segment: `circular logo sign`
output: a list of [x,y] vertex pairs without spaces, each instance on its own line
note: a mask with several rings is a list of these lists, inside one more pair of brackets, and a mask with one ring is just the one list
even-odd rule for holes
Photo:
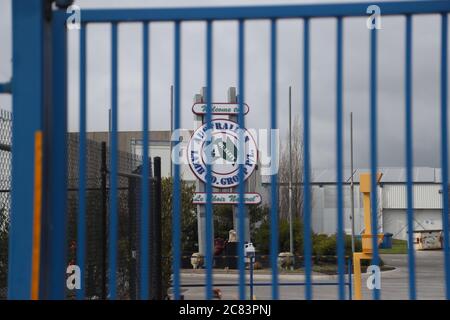
[[[257,162],[257,149],[255,141],[249,132],[244,128],[240,128],[237,122],[226,119],[214,119],[209,124],[205,123],[194,132],[189,143],[187,152],[189,164],[196,177],[206,183],[206,165],[211,164],[212,186],[218,188],[230,188],[239,184],[239,164],[243,164],[244,181],[254,172]],[[239,140],[243,138],[243,143]],[[243,151],[238,150],[243,147]]]

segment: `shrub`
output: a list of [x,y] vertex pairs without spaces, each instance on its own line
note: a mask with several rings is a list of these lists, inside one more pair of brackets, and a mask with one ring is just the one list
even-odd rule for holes
[[[270,254],[270,243],[271,237],[270,226],[270,222],[266,220],[262,222],[260,226],[253,233],[253,241],[258,252],[262,254]],[[290,249],[290,239],[289,220],[283,219],[279,221],[279,252],[288,252]],[[293,223],[294,243],[294,251],[297,256],[303,254],[303,225],[299,218],[295,218]]]
[[337,245],[335,236],[329,236],[322,234],[318,234],[320,235],[313,235],[312,239],[313,241],[312,249],[313,251],[313,255],[318,256],[335,256],[337,251],[336,245]]
[[[318,234],[312,233],[312,254],[315,256],[324,256],[333,257],[337,256],[337,241],[336,235]],[[252,239],[259,253],[264,254],[270,254],[270,239],[271,235],[270,228],[270,221],[264,220],[259,227],[252,230],[253,239]],[[303,223],[299,218],[295,218],[293,227],[294,235],[294,251],[295,255],[303,255],[304,250],[303,237]],[[290,236],[289,235],[289,222],[286,218],[279,221],[279,252],[288,252],[290,248],[289,247]],[[352,253],[351,240],[351,235],[345,235],[345,255],[350,257]],[[361,240],[355,238],[355,251],[359,253],[362,249]]]
[[[337,256],[337,236],[333,235],[329,236],[324,234],[313,235],[313,255],[320,256]],[[345,251],[345,256],[351,256],[352,252],[351,241],[351,235],[345,235],[344,241]],[[355,239],[355,251],[357,252],[361,251],[362,246],[361,245],[361,240]]]

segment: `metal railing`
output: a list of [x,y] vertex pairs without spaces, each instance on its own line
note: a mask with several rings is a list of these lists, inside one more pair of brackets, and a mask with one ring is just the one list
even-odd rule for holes
[[[311,214],[310,113],[310,78],[314,71],[310,67],[310,21],[317,18],[331,17],[336,19],[337,48],[335,53],[337,70],[336,77],[336,124],[337,220],[338,292],[340,300],[345,298],[345,278],[343,206],[343,50],[343,25],[347,17],[366,17],[367,8],[374,3],[364,3],[256,6],[154,9],[87,9],[82,11],[80,41],[80,118],[79,199],[77,263],[83,272],[85,265],[85,195],[85,159],[84,142],[86,138],[86,26],[97,23],[109,23],[111,27],[111,138],[110,172],[109,277],[109,299],[117,299],[117,242],[118,226],[117,203],[117,169],[118,93],[118,24],[136,22],[142,23],[143,33],[142,112],[143,158],[148,159],[149,103],[149,27],[152,22],[165,21],[174,22],[174,130],[180,129],[181,121],[181,27],[184,21],[206,21],[206,58],[207,120],[211,118],[212,89],[213,85],[212,50],[214,20],[238,20],[238,85],[240,110],[238,121],[240,127],[245,127],[243,103],[245,99],[244,71],[246,63],[244,53],[246,20],[270,19],[270,118],[269,129],[277,129],[277,27],[279,19],[303,19],[303,81],[304,197],[304,225],[305,299],[313,299]],[[67,17],[66,10],[54,10],[51,28],[54,54],[52,80],[53,107],[41,115],[50,121],[43,131],[48,133],[49,165],[45,177],[49,182],[46,209],[55,231],[49,231],[49,251],[48,277],[45,283],[48,298],[62,298],[64,293],[65,251],[65,217],[67,192],[66,177],[66,140],[67,122],[56,122],[51,119],[67,119],[67,57],[65,24]],[[422,14],[441,14],[441,135],[444,250],[446,298],[450,300],[450,264],[448,210],[447,82],[447,38],[449,1],[424,1],[383,2],[378,4],[383,16],[406,16],[405,53],[405,94],[407,193],[408,230],[413,230],[412,160],[412,16]],[[377,31],[375,27],[370,32],[370,149],[372,191],[377,188],[377,109],[378,50]],[[175,299],[179,299],[181,286],[180,271],[180,222],[181,216],[180,165],[175,163],[173,173],[173,290]],[[277,205],[271,206],[271,281],[272,299],[279,299],[279,278],[277,265],[278,241]],[[21,219],[12,219],[13,232],[10,249],[14,251],[10,265],[17,273],[24,272],[30,259],[20,259],[19,249],[28,237],[16,230],[23,227]],[[211,166],[207,165],[207,177],[206,236],[212,240]],[[212,299],[213,278],[211,241],[207,241],[205,298]],[[409,298],[416,299],[414,247],[410,246],[408,251],[409,279]],[[246,289],[244,253],[244,242],[239,247],[239,299],[245,299]],[[10,275],[10,297],[27,297],[27,281]],[[141,263],[140,299],[149,298],[148,263]],[[148,261],[148,229],[143,227],[141,235],[141,261]],[[239,186],[240,200],[238,207],[240,226],[244,225],[243,183]],[[277,203],[277,175],[273,174],[271,180],[271,203]],[[143,221],[148,221],[149,198],[142,197],[141,214]],[[27,178],[17,172],[13,177],[13,186],[30,183]],[[13,214],[22,215],[21,205],[16,204],[20,187],[13,194]],[[19,130],[15,130],[14,145],[29,146]],[[373,242],[373,263],[377,264],[379,257],[375,236]],[[12,82],[22,86],[21,69],[15,74]],[[372,211],[377,212],[377,193],[372,193]],[[15,50],[28,50],[30,44],[15,43]],[[17,170],[27,164],[13,156]],[[142,179],[142,190],[146,193],[149,187],[148,179]],[[376,214],[372,218],[372,230],[378,230]],[[20,18],[22,6],[16,5],[14,15]],[[143,162],[143,174],[148,176],[149,164]],[[374,299],[380,299],[380,290],[374,290]],[[14,107],[19,109],[26,101],[19,101]],[[85,294],[81,288],[77,295],[81,300]],[[239,165],[240,178],[243,178],[243,165]],[[412,243],[412,232],[409,232],[409,243]],[[243,239],[243,227],[239,231]],[[271,149],[276,150],[272,140]],[[22,196],[31,197],[28,192]]]

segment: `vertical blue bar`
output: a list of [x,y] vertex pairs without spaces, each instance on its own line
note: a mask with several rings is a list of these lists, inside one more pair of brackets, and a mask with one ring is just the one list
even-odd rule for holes
[[304,148],[304,196],[304,257],[305,279],[305,297],[308,301],[312,299],[312,249],[311,216],[310,181],[310,142],[309,101],[309,94],[310,78],[309,74],[310,70],[309,59],[309,19],[304,19],[304,52],[303,61],[304,75],[303,83],[304,111],[303,109],[304,124],[303,128]]
[[[245,84],[244,80],[245,66],[245,22],[240,19],[238,30],[238,60],[239,68],[238,66],[239,99],[239,106],[238,123],[240,128],[245,128],[244,111],[244,103],[245,97],[244,93]],[[239,162],[239,181],[238,190],[239,194],[238,215],[239,222],[238,239],[245,239],[245,217],[244,194],[245,190],[244,175],[244,163]],[[239,241],[238,255],[239,255],[238,265],[239,269],[239,300],[245,300],[246,289],[245,282],[245,258],[244,241]],[[245,154],[244,150],[245,146],[244,142],[243,131],[239,130],[239,140],[240,144],[239,147],[241,159],[242,162],[242,154]],[[254,297],[250,297],[251,300]]]
[[77,244],[76,249],[77,263],[81,271],[81,289],[76,291],[77,299],[83,300],[85,296],[85,274],[86,242],[86,29],[87,25],[83,24],[80,30],[80,60],[79,64],[80,98],[79,123],[79,171],[78,210],[77,233]]
[[[272,274],[272,299],[276,300],[279,298],[278,277],[278,266],[277,262],[278,250],[278,240],[279,242],[278,233],[278,174],[272,171],[271,180],[271,207],[270,222],[271,228],[270,255]],[[277,152],[279,145],[277,147],[274,132],[277,128],[277,47],[277,22],[273,19],[271,22],[271,117],[270,123],[271,133],[270,137],[271,147],[270,146],[271,153],[272,165],[277,164],[278,156]]]
[[48,229],[49,235],[48,239],[49,253],[48,269],[42,272],[48,272],[47,295],[47,299],[64,299],[66,290],[67,247],[66,230],[66,218],[67,210],[66,206],[67,198],[67,37],[65,24],[66,18],[65,11],[57,11],[53,13],[53,52],[52,83],[53,89],[52,100],[53,98],[50,114],[51,121],[49,130],[50,130],[48,155],[48,176],[50,192],[49,195],[49,207],[48,211],[49,221]]
[[[178,159],[174,159],[174,163],[173,192],[173,212],[172,219],[173,263],[173,287],[174,297],[176,300],[180,299],[180,258],[181,260],[180,252],[181,251],[180,244],[181,223],[180,202],[180,168]],[[175,21],[174,40],[174,67],[175,65],[174,76],[174,96],[175,100],[174,111],[174,129],[178,136],[178,131],[180,127],[180,82],[181,64],[180,53],[181,49],[180,38],[181,38],[180,31],[180,21]]]
[[148,23],[143,23],[143,75],[143,93],[143,99],[142,114],[143,118],[142,122],[143,156],[143,160],[141,184],[141,222],[140,226],[141,230],[140,235],[140,282],[139,286],[140,290],[140,299],[145,300],[149,299],[149,226],[149,186],[149,139],[148,135],[149,127],[149,48],[149,27]]
[[118,44],[117,23],[113,23],[111,33],[111,47],[112,53],[111,66],[112,70],[111,95],[111,105],[112,103],[111,114],[110,151],[110,183],[109,206],[109,273],[109,298],[113,300],[117,298],[117,266],[118,222],[117,179],[117,150],[118,144],[117,140],[118,118],[118,103],[117,98],[118,94],[118,72],[117,68],[118,60]]
[[[375,28],[370,31],[370,108],[370,134],[371,176],[371,221],[372,233],[374,236],[372,240],[373,254],[372,264],[377,266],[379,262],[378,249],[378,241],[377,236],[378,232],[377,219],[378,212],[377,211],[377,174],[377,29]],[[380,298],[380,289],[374,289],[373,292],[374,299],[377,300]]]
[[44,94],[43,82],[44,70],[43,66],[44,28],[43,0],[18,0],[12,1],[13,55],[13,72],[12,85],[14,89],[12,97],[13,118],[12,133],[12,154],[11,211],[10,219],[8,261],[8,270],[15,272],[8,272],[8,299],[30,299],[31,295],[32,238],[33,232],[33,204],[34,190],[30,178],[34,176],[34,155],[35,131],[42,129]]
[[414,219],[413,200],[413,151],[412,128],[413,124],[412,119],[412,43],[412,19],[411,15],[406,15],[406,35],[405,58],[405,98],[406,132],[406,165],[407,187],[407,214],[408,236],[408,242],[409,290],[409,297],[412,301],[416,299],[415,272],[415,255],[413,243],[413,223]]
[[447,110],[447,87],[448,83],[447,74],[447,70],[448,66],[447,61],[448,39],[448,21],[447,14],[442,14],[441,31],[441,155],[442,177],[442,196],[443,205],[442,218],[444,234],[444,250],[445,272],[446,294],[446,299],[450,299],[450,259],[449,236],[449,214],[448,203],[449,199],[448,192],[449,192],[448,185],[448,142],[447,119],[448,115]]
[[[209,156],[206,166],[206,272],[206,285],[205,289],[206,291],[205,295],[207,300],[212,299],[213,273],[212,275],[213,270],[212,266],[213,260],[213,240],[214,242],[212,231],[213,224],[212,199],[212,176],[210,158]],[[212,51],[212,22],[207,20],[206,41],[206,84],[207,82],[206,91],[207,110],[206,114],[207,132],[207,141],[211,142],[211,131],[212,129],[211,124],[212,116],[211,112],[212,92],[212,58],[213,60]]]
[[336,91],[337,97],[336,122],[336,136],[337,154],[336,158],[337,174],[337,245],[338,267],[338,279],[339,285],[338,289],[339,299],[344,300],[345,298],[345,261],[344,224],[343,201],[343,154],[342,150],[343,146],[343,128],[342,121],[343,105],[342,101],[343,63],[342,32],[343,26],[342,18],[338,16],[337,21],[337,68]]

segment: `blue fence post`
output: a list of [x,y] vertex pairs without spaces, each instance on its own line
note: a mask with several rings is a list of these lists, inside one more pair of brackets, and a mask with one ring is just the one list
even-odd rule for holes
[[86,237],[87,222],[86,224],[86,25],[82,25],[80,32],[80,64],[79,68],[80,76],[79,82],[80,84],[80,101],[79,124],[79,165],[78,163],[79,177],[78,204],[77,229],[76,260],[82,274],[80,281],[81,288],[76,292],[77,296],[77,299],[82,300],[85,296],[85,275],[86,247],[87,240]]
[[309,19],[304,19],[303,48],[304,51],[303,56],[303,87],[303,114],[304,120],[303,130],[304,148],[303,152],[304,176],[304,206],[303,210],[304,224],[304,254],[305,276],[305,300],[311,300],[313,295],[312,288],[312,245],[311,218],[310,167],[310,123],[309,119],[310,111],[310,102],[309,98],[310,82],[310,74],[309,29]]
[[409,281],[409,297],[412,301],[416,299],[415,272],[415,254],[413,244],[414,219],[413,190],[413,134],[412,129],[413,125],[412,106],[412,25],[412,18],[410,14],[406,18],[406,35],[405,58],[405,112],[406,118],[405,132],[406,138],[406,164],[407,186],[407,214],[408,236],[408,259]]
[[111,111],[110,152],[110,186],[109,209],[109,233],[108,237],[109,243],[109,286],[108,290],[110,299],[115,300],[117,295],[117,260],[118,250],[117,246],[118,242],[118,196],[117,192],[118,178],[117,179],[118,163],[117,156],[118,150],[118,138],[117,134],[118,126],[118,23],[113,23],[111,27],[111,67],[112,71],[111,84]]
[[142,112],[143,116],[142,128],[143,146],[143,159],[141,185],[141,212],[140,259],[140,276],[141,282],[139,286],[140,290],[140,300],[147,300],[150,294],[149,289],[149,273],[150,269],[149,264],[149,246],[150,222],[149,210],[150,206],[148,196],[150,188],[148,179],[150,171],[149,160],[149,104],[149,66],[150,61],[149,52],[149,24],[144,22],[143,27],[143,84],[143,108]]
[[31,295],[32,238],[33,216],[33,185],[32,178],[34,174],[34,131],[42,129],[42,119],[44,100],[44,72],[43,68],[44,60],[44,31],[45,25],[43,7],[44,0],[12,0],[13,28],[13,74],[12,85],[14,89],[12,100],[13,104],[12,153],[12,197],[9,244],[8,299],[29,299]]
[[[377,169],[378,171],[377,162],[377,86],[377,29],[375,28],[370,31],[370,112],[370,151],[371,183],[371,224],[373,237],[372,240],[373,253],[372,264],[377,265],[379,264],[378,244],[378,240],[377,236],[378,232],[378,206]],[[373,289],[373,298],[376,300],[380,299],[380,289]]]
[[442,177],[442,199],[443,205],[442,216],[442,220],[444,235],[443,239],[444,245],[445,286],[446,299],[450,299],[450,259],[449,236],[449,202],[448,173],[448,131],[447,127],[448,123],[448,118],[447,102],[448,98],[447,94],[448,78],[447,74],[448,64],[447,60],[448,56],[447,52],[448,48],[448,21],[447,14],[442,14],[441,27],[441,72],[440,76],[441,112],[441,155]]
[[337,20],[337,53],[336,92],[336,138],[337,154],[336,158],[337,176],[337,239],[338,273],[338,278],[339,284],[338,291],[339,299],[344,300],[345,296],[345,243],[344,220],[343,168],[343,114],[343,96],[342,92],[343,84],[343,31],[343,22],[341,16]]
[[67,263],[66,259],[67,253],[66,231],[67,225],[66,221],[67,183],[67,45],[66,14],[64,10],[53,11],[52,24],[52,102],[47,113],[46,138],[48,142],[44,157],[47,166],[44,170],[48,190],[46,195],[48,200],[46,210],[47,219],[44,227],[47,234],[47,248],[48,252],[47,262],[42,271],[46,273],[46,285],[44,298],[51,299],[61,299],[65,298],[66,283],[65,279]]
[[[206,225],[206,253],[205,257],[206,261],[206,286],[205,288],[206,292],[205,296],[207,300],[212,299],[213,281],[213,244],[214,240],[213,229],[213,219],[212,196],[213,189],[212,186],[212,166],[209,160],[206,166]],[[213,29],[211,21],[207,21],[206,36],[206,81],[207,85],[206,90],[206,96],[207,110],[205,119],[207,124],[206,140],[211,142],[211,132],[213,129],[211,124],[212,116],[212,98],[213,74],[212,70],[213,64],[213,54],[212,50],[213,40]]]
[[[279,234],[278,229],[278,174],[274,172],[271,172],[271,199],[270,222],[271,229],[270,230],[271,235],[270,240],[270,257],[272,273],[272,299],[276,300],[279,298],[278,277],[278,267],[277,263]],[[278,128],[277,121],[277,93],[276,89],[277,73],[277,23],[274,18],[271,22],[271,60],[270,65],[271,105],[270,113],[271,111],[270,124],[271,134],[270,145],[272,164],[277,163],[278,162],[277,155],[278,150],[277,149],[274,132],[272,131]]]
[[[173,189],[172,198],[173,204],[172,227],[172,233],[173,259],[172,263],[173,273],[173,293],[175,301],[180,299],[180,281],[181,253],[181,197],[180,170],[179,158],[174,160],[173,173]],[[180,111],[181,77],[181,25],[180,21],[175,21],[174,38],[174,90],[174,128],[177,140],[175,147],[178,152],[179,147]]]
[[[240,128],[245,128],[244,110],[245,92],[244,71],[245,73],[245,57],[244,53],[245,47],[245,22],[240,19],[238,29],[238,83],[239,101],[238,99],[239,106],[238,123]],[[244,241],[239,241],[238,255],[239,281],[239,300],[246,300],[245,271],[245,246]],[[244,228],[245,224],[245,206],[244,202],[245,184],[241,182],[238,187],[239,195],[238,216],[239,220],[238,224],[239,228],[238,233],[238,239],[245,239],[245,232]],[[244,181],[244,164],[240,163],[239,166],[239,181]],[[244,150],[243,133],[241,129],[239,140],[240,141],[239,150]],[[250,296],[252,300],[252,292]]]

